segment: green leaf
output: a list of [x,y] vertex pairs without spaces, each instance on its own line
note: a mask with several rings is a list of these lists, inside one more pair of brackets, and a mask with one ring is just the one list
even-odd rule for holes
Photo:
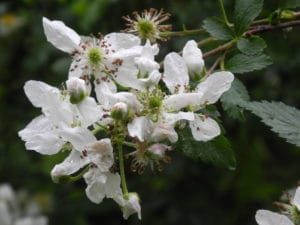
[[236,0],[235,5],[235,30],[237,35],[241,35],[248,28],[251,23],[260,13],[262,9],[263,5],[263,0]]
[[230,71],[234,73],[243,73],[262,69],[272,64],[272,59],[268,56],[264,54],[253,56],[251,56],[243,54],[238,54],[229,59],[225,64],[225,68]]
[[195,141],[189,129],[185,128],[180,134],[179,140],[176,147],[183,152],[183,154],[195,160],[199,160],[204,162],[213,164],[215,166],[225,168],[230,170],[234,170],[236,166],[236,160],[230,143],[225,137],[221,135],[212,140],[213,141],[205,142]]
[[218,18],[214,17],[210,18],[208,18],[204,20],[204,23],[203,28],[210,34],[214,37],[220,40],[229,40],[233,38],[233,33],[231,29],[225,24],[225,22]]
[[245,108],[249,110],[256,115],[262,119],[262,122],[271,127],[271,130],[277,133],[281,137],[286,139],[286,141],[299,147],[300,147],[300,111],[293,107],[284,104],[280,102],[271,102],[263,101],[261,102],[251,102],[245,105]]
[[267,46],[265,42],[261,37],[257,36],[252,36],[249,38],[240,38],[237,43],[237,48],[243,53],[247,55],[256,55],[261,54],[266,47]]
[[220,100],[221,100],[222,106],[225,111],[233,118],[242,120],[244,118],[243,115],[243,105],[249,101],[250,99],[248,92],[246,88],[240,80],[235,77],[234,81],[232,82],[231,87],[228,91],[223,94]]
[[280,8],[285,9],[291,9],[295,8],[300,7],[300,1],[298,0],[281,0],[279,6]]

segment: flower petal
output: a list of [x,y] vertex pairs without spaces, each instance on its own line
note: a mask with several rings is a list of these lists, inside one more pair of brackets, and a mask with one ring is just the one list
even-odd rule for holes
[[81,153],[76,150],[72,150],[68,157],[62,162],[58,164],[52,169],[51,174],[53,181],[57,182],[61,176],[70,175],[76,172],[80,169],[82,168],[89,163],[90,163],[90,160],[88,158],[84,157],[82,157]]
[[33,150],[39,153],[44,154],[50,155],[55,154],[60,151],[64,142],[59,136],[57,132],[49,120],[45,116],[41,115],[42,116],[37,117],[30,122],[23,130],[19,131],[18,135],[20,136],[22,140],[26,142],[25,145],[27,150]]
[[214,120],[208,117],[207,118],[204,116],[195,115],[195,119],[194,121],[190,121],[190,126],[194,139],[198,141],[208,141],[221,134],[220,128],[217,122]]
[[174,52],[168,54],[165,58],[164,63],[164,71],[163,80],[170,91],[172,93],[184,93],[189,84],[189,79],[188,70],[186,64],[181,56]]
[[142,142],[149,137],[151,132],[152,124],[151,119],[150,121],[148,117],[142,116],[143,117],[138,117],[134,118],[134,120],[127,125],[128,131],[130,136],[132,137],[136,137]]
[[0,224],[3,225],[11,225],[12,223],[12,218],[13,220],[12,216],[8,207],[8,204],[5,204],[5,202],[0,202]]
[[195,73],[199,74],[201,73],[203,69],[204,63],[202,56],[202,52],[201,51],[198,47],[198,44],[193,40],[189,40],[184,47],[182,52],[182,56],[187,66],[190,73]]
[[299,186],[296,190],[292,203],[293,204],[296,206],[299,211],[300,211],[300,188]]
[[83,101],[78,104],[77,105],[79,111],[82,118],[80,121],[82,126],[85,127],[87,127],[92,124],[99,120],[102,117],[103,113],[102,109],[97,103],[94,98],[90,97],[86,97]]
[[141,221],[141,207],[139,202],[139,198],[137,194],[135,193],[129,193],[128,200],[125,200],[125,203],[123,207],[122,206],[123,214],[124,219],[128,219],[131,214],[137,213],[138,215],[138,217]]
[[220,71],[222,72],[217,72],[210,75],[206,80],[202,82],[196,87],[196,91],[199,92],[203,93],[203,95],[202,100],[200,104],[212,104],[216,102],[221,96],[222,94],[230,89],[232,81],[234,80],[234,76],[231,72],[225,71]]
[[121,33],[112,33],[105,35],[103,42],[108,46],[110,46],[110,50],[118,51],[122,49],[127,49],[140,45],[141,41],[137,36],[131,34]]
[[258,210],[256,213],[255,217],[256,221],[259,225],[294,225],[294,223],[289,220],[286,216],[276,213],[266,210]]
[[80,41],[81,39],[79,35],[72,29],[66,26],[63,22],[55,20],[51,21],[43,16],[43,24],[44,30],[47,40],[51,43],[57,48],[64,52],[71,53],[78,49],[79,47]]
[[199,93],[186,93],[174,94],[170,96],[167,96],[163,101],[163,105],[166,111],[176,111],[188,106],[197,105],[201,100],[203,95],[200,91]]
[[62,138],[64,140],[71,143],[76,150],[80,152],[81,152],[86,149],[88,145],[97,141],[96,137],[93,135],[91,131],[90,132],[87,128],[79,127],[73,127],[75,128],[67,127],[63,127],[62,130],[59,131],[59,134]]
[[87,184],[87,187],[85,191],[88,198],[93,202],[97,204],[101,203],[105,196],[105,187],[107,179],[107,176],[98,169],[96,168],[90,168],[89,171],[84,174],[84,178]]

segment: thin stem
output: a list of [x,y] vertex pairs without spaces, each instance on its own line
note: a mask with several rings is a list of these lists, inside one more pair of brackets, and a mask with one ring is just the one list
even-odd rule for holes
[[216,61],[214,63],[209,69],[207,73],[207,75],[210,75],[216,68],[220,63],[223,56],[219,57],[218,57]]
[[124,166],[123,149],[122,144],[120,143],[117,144],[119,156],[119,167],[121,180],[121,184],[123,192],[124,197],[125,199],[127,195],[128,197],[128,191],[126,183],[125,171]]
[[162,37],[180,36],[192,36],[204,33],[207,32],[203,29],[194,29],[192,30],[175,31],[171,31],[161,32],[160,35]]
[[105,126],[97,122],[96,124],[98,127],[92,130],[92,133],[95,135],[99,132],[103,130],[106,132],[108,131],[108,128]]
[[205,53],[204,55],[203,53],[203,58],[206,58],[221,52],[223,52],[227,50],[233,46],[235,44],[236,40],[234,39],[210,51]]
[[223,2],[223,0],[218,0],[222,14],[224,20],[227,26],[230,26],[230,24],[227,17]]
[[124,141],[123,144],[124,145],[125,145],[129,147],[136,148],[136,145],[133,143]]
[[213,37],[208,37],[210,38],[203,39],[203,40],[198,42],[198,46],[201,47],[206,45],[206,44],[219,40]]
[[265,25],[259,25],[255,27],[249,28],[251,29],[247,31],[243,34],[246,36],[250,36],[255,34],[262,33],[273,30],[278,29],[288,28],[289,27],[300,26],[300,20],[294,20],[296,21],[292,21],[281,23],[274,25],[269,24]]

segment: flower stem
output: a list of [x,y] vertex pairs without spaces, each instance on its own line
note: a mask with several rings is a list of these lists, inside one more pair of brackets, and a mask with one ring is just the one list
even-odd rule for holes
[[200,34],[205,33],[205,30],[203,29],[194,29],[192,30],[175,31],[172,31],[162,32],[161,31],[160,36],[164,37],[179,36],[191,36]]
[[222,14],[224,20],[227,26],[230,26],[230,24],[227,17],[223,2],[223,0],[218,0]]
[[126,200],[126,196],[128,196],[128,191],[126,183],[125,171],[124,166],[123,149],[122,144],[120,143],[117,144],[119,156],[119,167],[121,180],[121,184],[124,197]]

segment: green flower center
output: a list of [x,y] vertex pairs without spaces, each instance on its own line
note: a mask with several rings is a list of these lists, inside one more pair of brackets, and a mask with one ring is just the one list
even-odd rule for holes
[[88,50],[88,58],[89,62],[93,65],[95,65],[99,64],[102,60],[102,57],[103,59],[102,53],[99,48],[92,48]]
[[294,225],[300,225],[300,212],[296,206],[294,205],[293,205],[290,210],[291,217],[292,221],[296,224]]
[[155,109],[159,108],[162,104],[162,99],[158,96],[152,96],[154,97],[150,97],[148,104],[149,104],[149,108],[151,109]]
[[156,28],[155,30],[155,25],[151,21],[144,19],[140,19],[137,24],[137,29],[140,36],[141,37],[147,39],[147,38],[151,38],[151,37],[155,32]]

